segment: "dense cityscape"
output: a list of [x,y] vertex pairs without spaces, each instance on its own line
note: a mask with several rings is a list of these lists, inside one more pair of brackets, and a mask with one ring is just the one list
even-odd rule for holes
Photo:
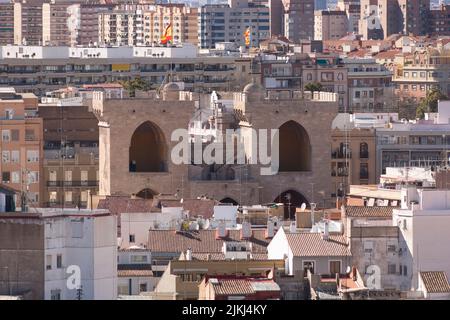
[[[0,0],[0,172],[0,300],[450,300],[450,164],[450,1],[408,0],[160,0]],[[249,313],[265,312],[265,307],[257,305]]]

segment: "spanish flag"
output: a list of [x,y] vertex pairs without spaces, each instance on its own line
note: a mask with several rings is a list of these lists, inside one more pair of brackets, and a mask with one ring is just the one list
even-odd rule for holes
[[250,41],[251,35],[251,29],[249,26],[244,33],[245,43],[246,46],[250,46],[251,40]]
[[170,23],[166,28],[164,34],[161,39],[161,44],[166,44],[171,41],[172,41],[172,26]]

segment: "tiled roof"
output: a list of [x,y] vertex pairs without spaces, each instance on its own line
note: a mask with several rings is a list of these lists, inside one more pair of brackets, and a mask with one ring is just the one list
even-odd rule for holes
[[391,218],[392,216],[393,209],[394,207],[387,206],[383,207],[377,207],[355,206],[348,206],[346,207],[345,208],[345,212],[347,217],[380,217]]
[[215,294],[216,295],[237,295],[254,294],[255,292],[250,282],[245,279],[219,279],[213,278],[208,281],[212,284]]
[[[215,261],[220,260],[225,260],[225,255],[222,253],[192,253],[192,256],[193,260],[211,260]],[[267,254],[265,253],[252,253],[251,258],[253,260],[267,260],[268,258]]]
[[247,295],[262,291],[280,291],[280,287],[272,280],[266,279],[242,278],[210,278],[209,281],[213,287],[216,296],[225,295]]
[[214,206],[219,204],[219,202],[215,200],[209,199],[183,199],[183,203],[182,206],[185,211],[189,211],[189,216],[193,217],[194,216],[203,216],[203,218],[208,219],[212,217],[214,212]]
[[445,271],[428,271],[426,272],[419,272],[425,287],[428,293],[445,293],[450,292],[450,285]]
[[324,240],[321,233],[287,233],[286,235],[288,243],[292,251],[294,256],[306,256],[310,257],[315,256],[351,256],[351,253],[343,235],[329,235],[329,240]]
[[118,276],[121,277],[149,277],[153,276],[153,275],[150,264],[119,264],[117,268],[118,268]]
[[98,209],[107,209],[113,214],[117,215],[121,213],[130,212],[134,213],[141,212],[148,212],[155,211],[153,204],[153,200],[147,199],[137,198],[133,199],[128,196],[108,196],[104,199],[100,199],[98,206]]
[[153,275],[153,274],[152,270],[118,270],[117,274],[119,278],[120,277],[152,277]]
[[[148,247],[147,248],[153,252],[176,252],[180,253],[185,251],[189,248],[191,248],[193,253],[221,253],[224,241],[240,241],[240,230],[229,230],[227,237],[220,239],[216,239],[216,230],[204,230],[194,231],[176,232],[173,230],[149,230],[148,243]],[[270,240],[265,238],[265,230],[257,229],[259,230],[252,230],[252,237],[245,240],[252,243],[252,251],[256,253],[266,253],[266,249]]]

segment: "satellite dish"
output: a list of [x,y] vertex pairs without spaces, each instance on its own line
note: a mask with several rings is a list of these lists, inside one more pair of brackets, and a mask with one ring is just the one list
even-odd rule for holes
[[303,202],[300,208],[301,211],[304,211],[306,208],[306,204],[304,203]]
[[210,227],[210,221],[208,218],[204,224],[203,223],[203,228],[204,230],[208,230]]
[[351,271],[351,267],[349,266],[347,266],[346,271],[346,273],[350,273]]

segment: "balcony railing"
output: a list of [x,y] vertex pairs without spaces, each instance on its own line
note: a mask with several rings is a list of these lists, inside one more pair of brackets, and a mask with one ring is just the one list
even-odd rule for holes
[[82,186],[94,187],[99,185],[99,182],[97,181],[47,181],[47,186],[52,187],[63,187],[61,186],[70,187],[84,187]]
[[338,150],[334,150],[336,151],[332,151],[331,154],[332,159],[340,159],[351,158],[351,151],[347,151],[345,152]]

